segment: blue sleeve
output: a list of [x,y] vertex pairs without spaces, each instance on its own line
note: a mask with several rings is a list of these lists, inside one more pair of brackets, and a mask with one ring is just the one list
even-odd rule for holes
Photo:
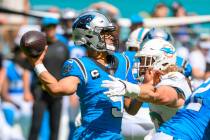
[[132,51],[127,51],[123,53],[128,57],[130,62],[132,63],[135,56],[136,52]]
[[136,52],[127,51],[123,54],[125,54],[129,60],[130,64],[130,67],[128,71],[127,77],[127,81],[137,84],[139,82],[133,77],[135,77],[132,72],[133,65],[134,63],[134,59]]
[[70,59],[66,61],[65,62],[62,68],[62,75],[63,77],[74,76],[79,78],[82,83],[85,81],[84,78],[84,76],[82,72],[81,68],[77,62],[73,59]]
[[[176,63],[179,68],[183,68],[184,66],[184,74],[187,78],[188,77],[192,75],[192,67],[191,66],[186,60],[179,56],[177,56],[176,61]],[[184,65],[183,67],[184,63],[186,63],[185,66]]]
[[176,65],[180,68],[182,68],[183,58],[182,58],[178,56],[176,58]]
[[188,63],[187,62],[185,69],[184,75],[187,77],[191,76],[192,74],[192,66]]

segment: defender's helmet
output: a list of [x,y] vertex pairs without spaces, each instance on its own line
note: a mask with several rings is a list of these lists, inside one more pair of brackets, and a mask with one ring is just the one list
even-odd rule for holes
[[171,43],[172,44],[174,44],[173,41],[174,43],[172,35],[167,31],[165,29],[157,28],[153,28],[149,31],[148,32],[145,36],[144,42],[148,42],[146,41],[157,38],[162,39]]
[[[84,13],[83,13],[77,18],[76,19],[73,24],[73,36],[75,43],[75,45],[83,45],[90,49],[101,52],[106,51],[113,51],[117,48],[114,47],[117,47],[118,43],[117,39],[115,37],[114,30],[115,32],[116,28],[107,17],[100,13],[96,11],[89,11]],[[105,39],[106,38],[112,38],[109,40],[112,40],[111,44],[106,44]]]
[[131,48],[136,48],[138,51],[140,48],[141,44],[144,39],[145,35],[147,34],[150,29],[146,28],[138,28],[132,32],[129,37],[127,42],[126,43],[126,49],[129,50]]
[[140,63],[137,65],[136,64],[138,71],[138,77],[139,77],[145,74],[146,70],[149,68],[151,68],[155,70],[164,70],[170,66],[171,65],[176,65],[176,52],[174,46],[168,42],[162,39],[152,39],[145,43],[141,51],[140,51],[135,55],[135,59]]

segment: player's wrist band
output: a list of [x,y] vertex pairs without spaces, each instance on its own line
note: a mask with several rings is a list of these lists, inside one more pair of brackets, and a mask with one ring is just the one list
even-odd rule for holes
[[43,64],[42,63],[40,64],[35,65],[34,70],[38,77],[42,72],[47,71],[47,70]]
[[128,83],[130,82],[125,82],[126,86],[126,91],[127,93],[126,94],[132,98],[136,98],[140,95],[141,91],[140,86],[138,84]]

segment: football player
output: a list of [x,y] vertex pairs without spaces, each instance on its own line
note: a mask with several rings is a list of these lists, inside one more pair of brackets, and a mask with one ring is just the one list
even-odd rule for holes
[[185,103],[184,107],[177,112],[175,116],[173,116],[170,120],[166,122],[158,129],[158,133],[157,133],[153,136],[152,140],[169,140],[176,139],[187,140],[192,139],[201,140],[208,140],[209,138],[209,131],[210,109],[210,100],[209,96],[210,92],[210,78],[208,78],[204,83],[195,90],[191,96]]
[[[146,42],[143,46],[141,51],[136,54],[136,59],[141,59],[141,60],[137,67],[138,71],[138,77],[144,81],[141,85],[133,84],[129,82],[115,78],[115,77],[110,76],[111,80],[104,80],[102,86],[109,89],[109,91],[103,93],[107,94],[105,95],[112,96],[121,95],[130,97],[136,99],[140,102],[149,102],[150,111],[150,115],[154,123],[156,128],[158,128],[164,122],[171,118],[176,112],[184,103],[184,101],[191,95],[191,90],[186,80],[184,75],[179,72],[176,66],[176,57],[175,48],[168,42],[162,39],[153,39]],[[137,103],[133,106],[134,112],[138,109],[136,106],[141,106],[141,103]],[[150,85],[154,86],[155,90],[153,91],[150,87],[146,87],[146,85]]]
[[114,33],[115,28],[108,18],[101,14],[95,11],[90,11],[83,13],[78,17],[77,17],[73,24],[73,36],[75,41],[75,45],[80,45],[84,46],[87,50],[88,57],[76,58],[70,59],[65,62],[63,67],[62,74],[64,78],[58,81],[50,74],[44,66],[42,62],[47,50],[47,46],[41,56],[37,58],[29,58],[29,59],[35,70],[39,78],[42,82],[46,89],[53,95],[71,95],[76,92],[80,99],[80,103],[82,120],[82,125],[78,128],[74,134],[74,139],[122,139],[122,136],[120,134],[121,128],[121,124],[123,108],[123,97],[119,96],[107,97],[104,93],[108,88],[101,88],[101,84],[103,80],[109,80],[109,74],[113,75],[124,80],[126,79],[127,74],[129,67],[129,62],[127,57],[119,53],[112,53],[115,49],[117,45],[117,40]]

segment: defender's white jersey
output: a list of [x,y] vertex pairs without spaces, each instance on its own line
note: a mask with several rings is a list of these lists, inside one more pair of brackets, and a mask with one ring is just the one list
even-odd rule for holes
[[[176,88],[179,94],[183,94],[183,95],[185,98],[185,100],[189,98],[189,97],[192,93],[190,87],[187,82],[184,75],[178,72],[171,72],[161,77],[161,81],[156,87],[162,86],[165,85],[170,86]],[[173,108],[163,105],[159,105],[151,104],[149,105],[150,109],[150,114],[151,118],[155,125],[156,130],[163,122],[164,122],[171,118],[177,112],[178,108]]]

